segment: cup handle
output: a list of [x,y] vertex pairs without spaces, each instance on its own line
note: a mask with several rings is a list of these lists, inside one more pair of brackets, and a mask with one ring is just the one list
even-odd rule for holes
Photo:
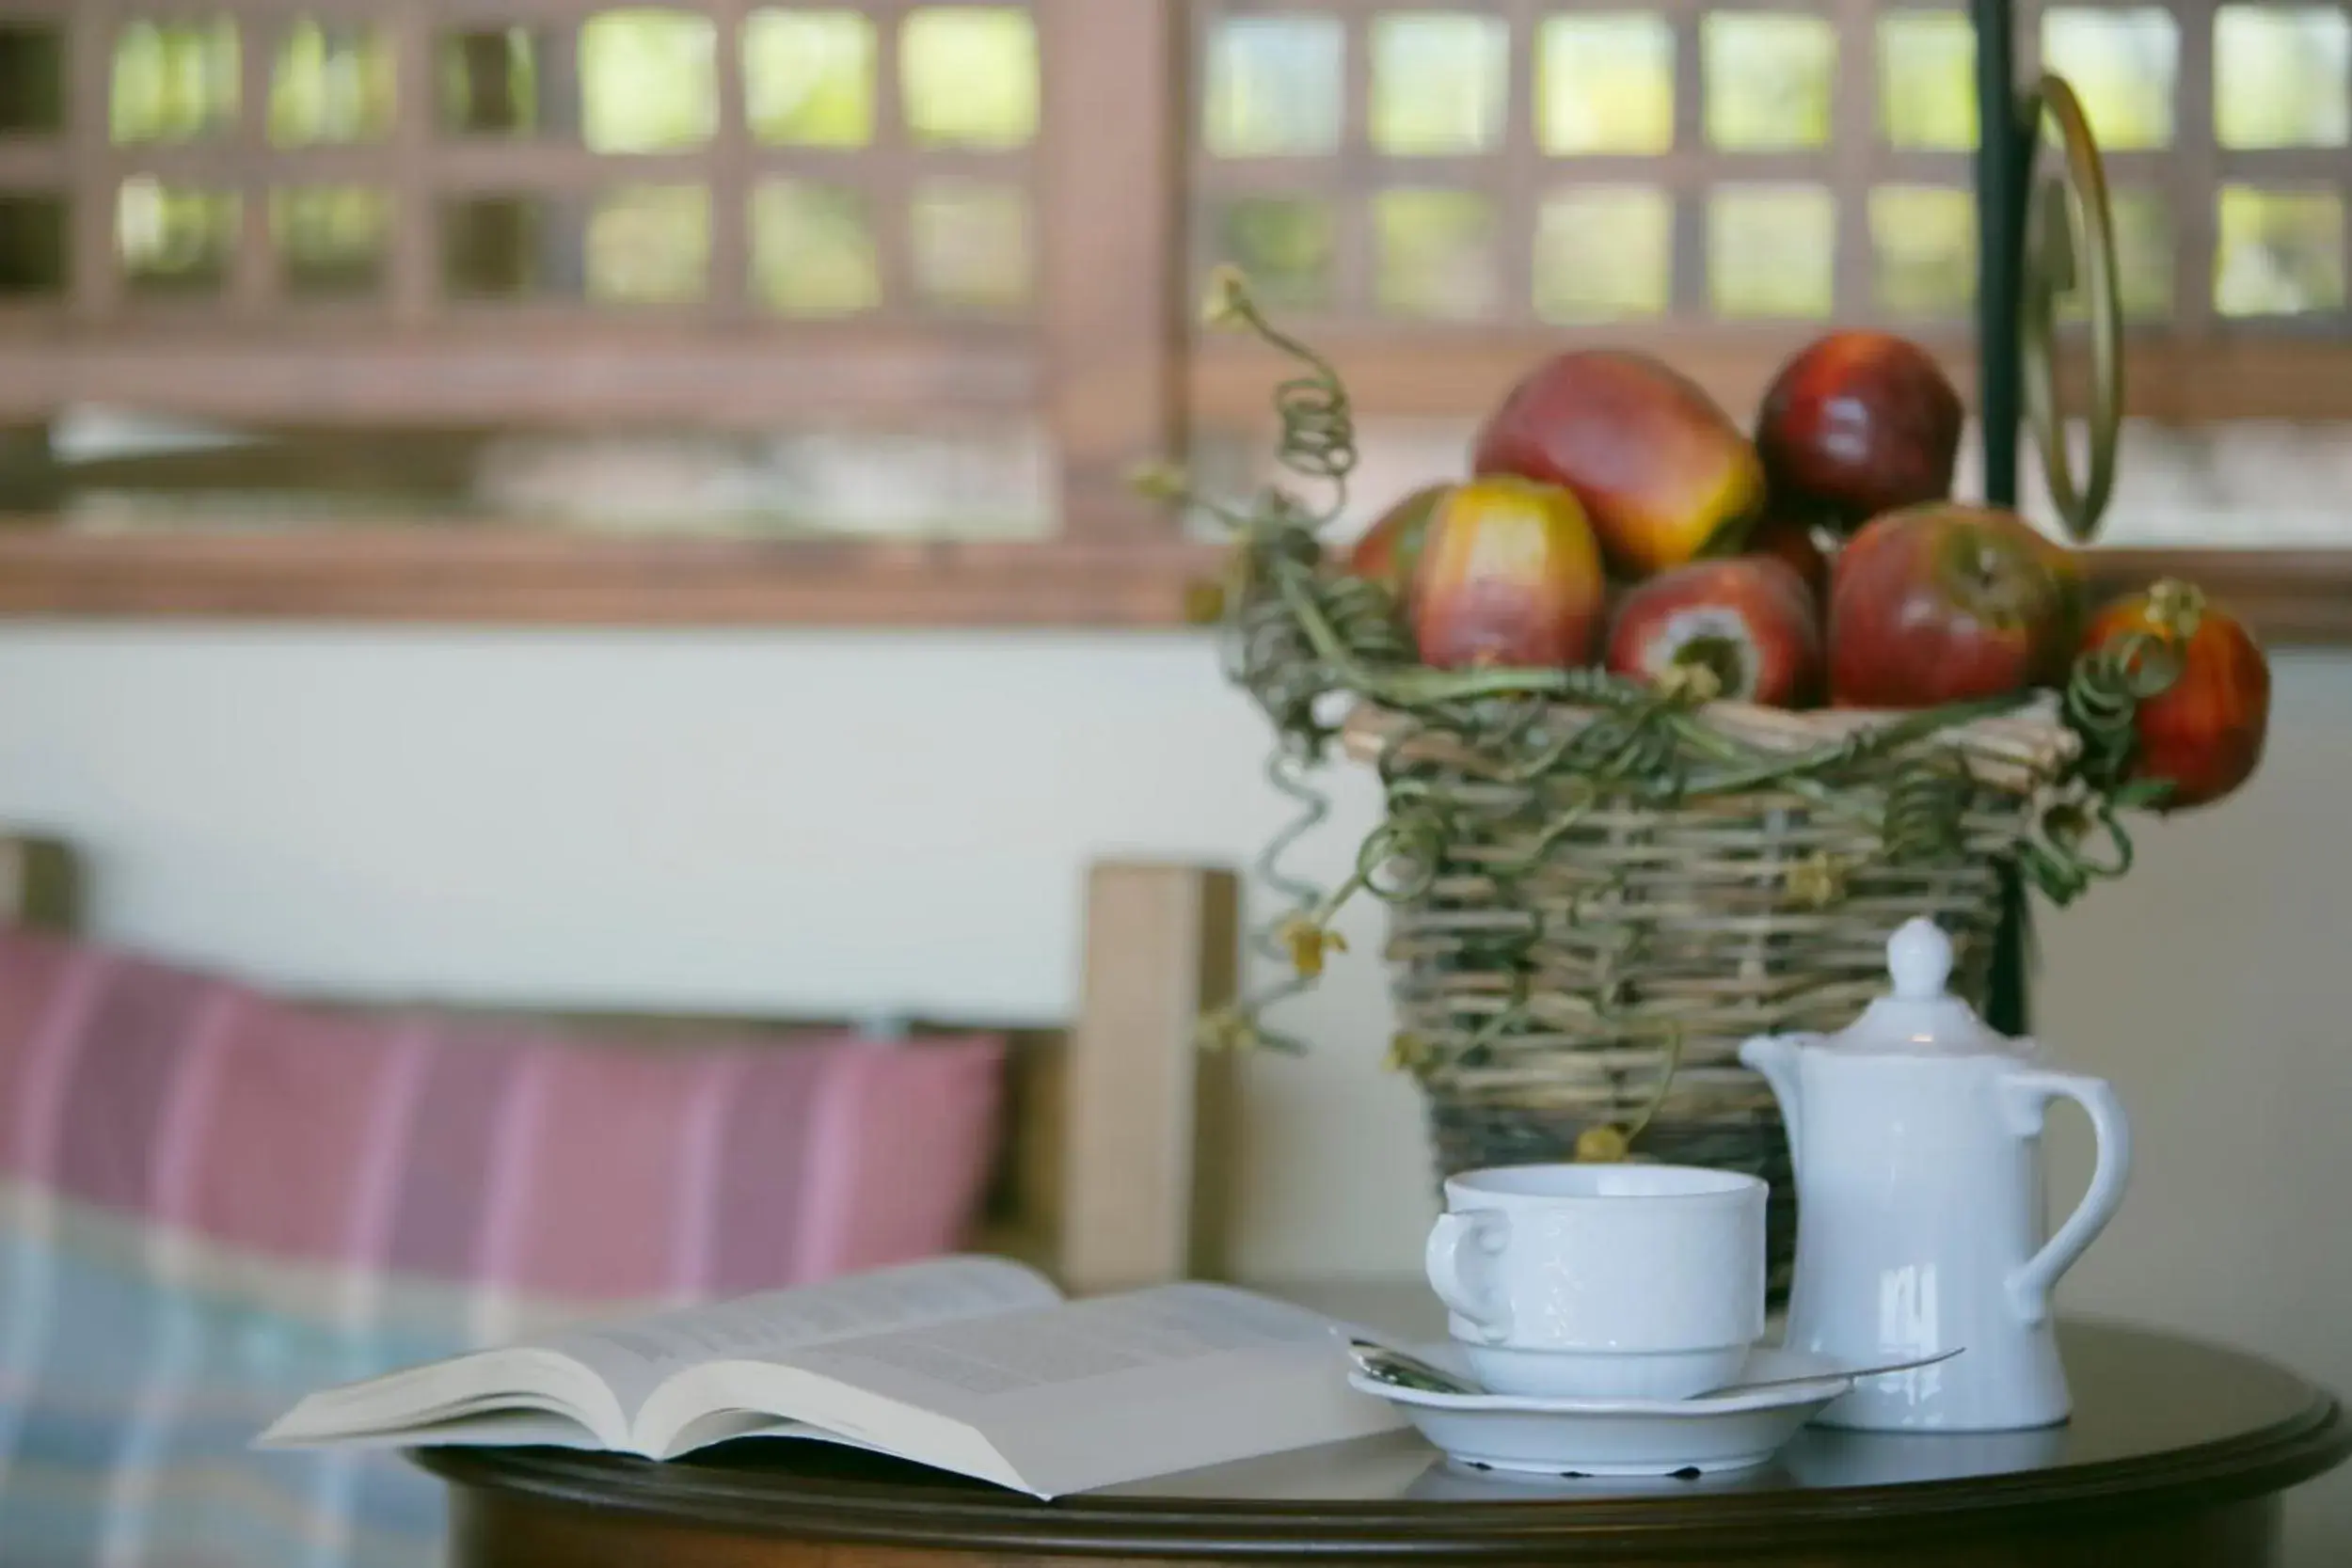
[[2128,1120],[2110,1085],[2097,1078],[2037,1071],[2017,1071],[2007,1074],[2001,1084],[2011,1132],[2022,1138],[2039,1134],[2048,1101],[2060,1098],[2075,1100],[2089,1116],[2097,1140],[2094,1169],[2085,1197],[2037,1254],[2010,1275],[2008,1285],[2011,1307],[2026,1324],[2038,1324],[2049,1318],[2051,1291],[2112,1218],[2121,1203],[2129,1170],[2131,1148]]
[[1508,1306],[1499,1295],[1489,1270],[1481,1260],[1491,1260],[1502,1253],[1507,1242],[1508,1222],[1504,1213],[1491,1209],[1440,1213],[1430,1233],[1425,1249],[1425,1271],[1433,1289],[1450,1311],[1470,1323],[1487,1343],[1499,1343],[1508,1338],[1511,1324]]

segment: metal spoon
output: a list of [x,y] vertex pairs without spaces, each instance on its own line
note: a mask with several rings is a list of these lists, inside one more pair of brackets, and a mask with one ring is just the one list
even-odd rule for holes
[[[1419,1391],[1470,1397],[1486,1396],[1493,1391],[1400,1348],[1351,1335],[1345,1340],[1351,1360],[1366,1376],[1391,1386]],[[1825,1376],[1849,1376],[1856,1381],[1934,1366],[1963,1354],[1959,1347],[1934,1354],[1866,1368],[1813,1372],[1738,1382],[1692,1397],[1720,1398],[1745,1394],[1754,1391],[1820,1381]]]

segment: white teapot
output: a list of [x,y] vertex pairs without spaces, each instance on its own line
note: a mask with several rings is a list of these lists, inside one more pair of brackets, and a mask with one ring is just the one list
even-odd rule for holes
[[[2041,1069],[2036,1043],[1997,1035],[1946,987],[1953,960],[1950,940],[1931,920],[1911,920],[1887,943],[1893,989],[1842,1034],[1758,1037],[1742,1045],[1740,1059],[1767,1077],[1782,1109],[1795,1167],[1800,1229],[1786,1341],[1792,1347],[1851,1362],[1893,1361],[1962,1350],[1944,1364],[1866,1381],[1822,1414],[1822,1424],[1858,1429],[1967,1432],[2035,1428],[2065,1420],[2071,1402],[2051,1323],[2051,1291],[2117,1212],[2128,1175],[2130,1132],[2122,1108],[2106,1082]],[[2041,1133],[2046,1103],[2062,1096],[2084,1106],[2098,1139],[2095,1169],[2084,1200],[2045,1242]]]

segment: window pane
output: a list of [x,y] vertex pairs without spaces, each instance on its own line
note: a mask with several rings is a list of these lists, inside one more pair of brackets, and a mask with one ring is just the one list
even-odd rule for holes
[[2215,23],[2215,127],[2221,146],[2242,149],[2345,145],[2352,124],[2352,106],[2347,106],[2347,82],[2352,80],[2352,23],[2340,8],[2295,8],[2232,5],[2219,8]]
[[1834,284],[1835,205],[1830,192],[1816,185],[1756,185],[1722,187],[1713,193],[1708,207],[1708,266],[1710,296],[1717,313],[1728,317],[1817,318],[1830,314]]
[[1707,132],[1712,145],[1743,151],[1826,146],[1829,135],[1831,81],[1836,61],[1836,37],[1829,23],[1816,17],[1761,12],[1710,12],[1703,26]]
[[372,27],[302,20],[290,26],[280,40],[274,67],[269,107],[270,139],[281,146],[377,141],[389,135],[394,111],[392,54],[384,38]]
[[1212,154],[1233,157],[1317,154],[1337,150],[1341,136],[1343,35],[1341,24],[1334,18],[1283,15],[1219,19],[1209,40],[1202,135]]
[[1501,141],[1509,91],[1507,72],[1508,29],[1502,18],[1439,12],[1389,13],[1377,19],[1374,27],[1371,131],[1374,146],[1390,154],[1461,154],[1491,149]]
[[2102,9],[2061,8],[2043,14],[2042,40],[2045,65],[2065,76],[2080,97],[2092,130],[2103,148],[2116,150],[2162,148],[2172,141],[2179,40],[2176,21],[2168,11],[2153,8]]
[[112,65],[109,119],[113,142],[125,145],[192,140],[223,133],[235,125],[239,104],[239,47],[235,24],[224,18],[209,22],[131,22],[118,33]]
[[1270,308],[1313,309],[1330,306],[1337,243],[1336,215],[1329,201],[1306,198],[1240,198],[1222,203],[1214,219],[1218,260],[1239,266],[1249,277],[1253,293]]
[[1026,199],[1017,187],[932,180],[917,188],[911,211],[912,270],[917,293],[925,302],[948,309],[992,312],[1013,310],[1027,303],[1031,290],[1030,226]]
[[2169,209],[2165,198],[2154,191],[2119,190],[2110,193],[2110,213],[2117,245],[2120,303],[2127,320],[2162,320],[2171,316],[2174,297],[2175,255]]
[[1975,44],[1973,24],[1959,11],[1903,11],[1882,16],[1878,24],[1881,118],[1887,143],[1897,148],[1963,150],[1976,147],[1979,126],[1975,84]]
[[796,315],[835,316],[875,309],[882,302],[882,283],[876,242],[864,195],[853,188],[797,180],[764,182],[753,195],[752,221],[754,285],[760,298],[778,310]]
[[918,142],[995,148],[1021,146],[1035,138],[1040,114],[1039,63],[1034,25],[1027,10],[1013,6],[920,9],[908,16],[901,33],[901,80],[908,128]]
[[68,207],[64,197],[47,194],[0,193],[0,297],[55,296],[64,293],[68,278]]
[[636,9],[603,12],[587,20],[580,33],[582,135],[590,150],[606,152],[646,152],[690,149],[707,141],[716,131],[717,103],[714,25],[708,19],[679,11]]
[[339,296],[369,294],[379,287],[386,257],[390,208],[383,193],[361,187],[319,186],[284,189],[273,193],[270,216],[274,243],[287,292],[297,295]]
[[122,183],[118,201],[118,249],[126,284],[134,293],[170,294],[216,293],[227,279],[231,266],[239,223],[239,201],[233,193],[167,185],[151,177],[136,177]]
[[1674,144],[1674,34],[1664,17],[1629,12],[1555,16],[1542,24],[1537,64],[1538,135],[1543,150],[1551,153],[1663,151]]
[[1534,277],[1535,309],[1546,321],[1575,323],[1661,315],[1670,304],[1673,204],[1663,192],[1646,185],[1577,187],[1555,192],[1545,199],[1539,214]]
[[565,269],[557,264],[564,253],[555,241],[564,229],[551,203],[543,198],[516,196],[478,196],[444,201],[439,214],[443,289],[453,299],[517,298],[554,290]]
[[437,59],[442,130],[462,135],[526,135],[568,128],[547,125],[540,87],[541,66],[549,56],[549,43],[546,36],[522,27],[455,32],[441,35]]
[[0,19],[0,135],[52,134],[64,128],[64,62],[62,31],[57,25],[35,20]]
[[1495,224],[1491,202],[1477,193],[1450,190],[1391,190],[1379,193],[1373,200],[1377,261],[1375,292],[1381,313],[1394,316],[1452,320],[1472,319],[1492,313],[1496,296],[1493,244]]
[[2340,309],[2344,305],[2344,214],[2342,198],[2332,191],[2283,192],[2232,185],[2220,191],[2215,302],[2223,315],[2239,316],[2296,314]]
[[699,300],[706,293],[709,258],[709,199],[707,190],[696,185],[640,185],[616,188],[598,197],[588,219],[585,245],[586,291],[593,299],[624,304],[681,304]]
[[865,146],[873,138],[876,40],[872,20],[855,10],[768,10],[755,11],[744,23],[743,46],[747,124],[754,138],[768,144],[840,147]]
[[1974,198],[1969,191],[1933,186],[1884,186],[1870,192],[1868,217],[1875,258],[1875,292],[1879,307],[1897,316],[1918,319],[1952,319],[1965,315],[1973,300],[1978,259]]

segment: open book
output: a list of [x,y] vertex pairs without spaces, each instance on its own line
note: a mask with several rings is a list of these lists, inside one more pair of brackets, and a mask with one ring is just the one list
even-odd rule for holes
[[478,1445],[564,1446],[669,1459],[721,1441],[752,1435],[814,1438],[862,1447],[1047,1497],[1385,1431],[1398,1422],[1388,1405],[1351,1391],[1330,1322],[1301,1308],[1227,1287],[1187,1283],[1069,1303],[1041,1275],[1007,1260],[959,1257],[564,1334],[310,1394],[259,1439],[271,1447]]

